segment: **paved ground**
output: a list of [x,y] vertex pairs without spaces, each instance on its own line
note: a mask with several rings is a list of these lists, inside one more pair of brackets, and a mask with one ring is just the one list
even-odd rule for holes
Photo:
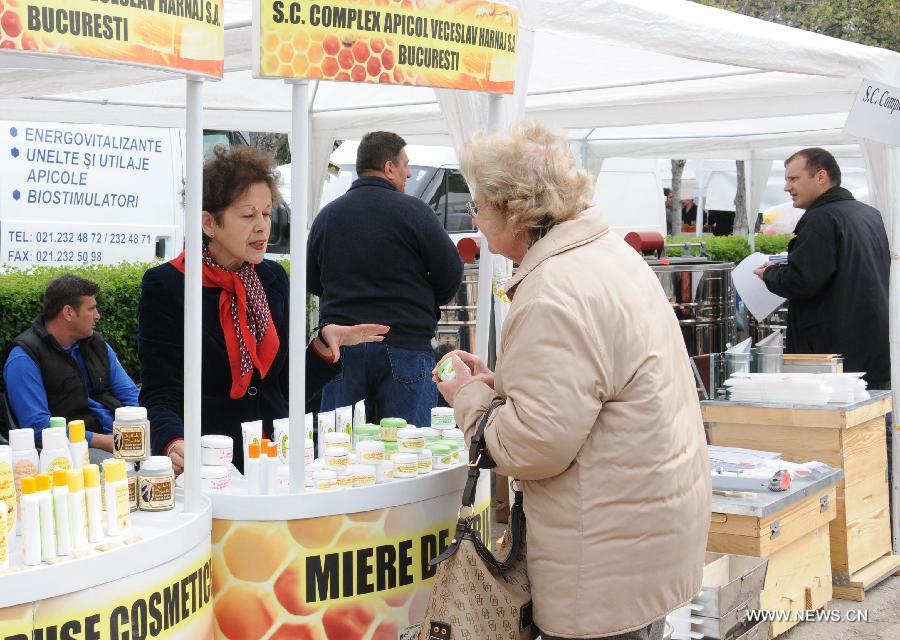
[[[836,617],[836,612],[840,612],[840,621],[816,622],[803,622],[779,637],[779,640],[900,640],[900,576],[892,576],[866,593],[866,601],[860,603],[843,600],[833,600],[828,606],[832,616]],[[863,618],[857,613],[866,612],[868,616],[868,622],[849,622]]]

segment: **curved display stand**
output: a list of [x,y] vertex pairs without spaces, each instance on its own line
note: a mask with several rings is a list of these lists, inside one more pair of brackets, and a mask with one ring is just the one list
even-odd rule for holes
[[[369,487],[294,495],[258,496],[239,495],[243,484],[234,484],[231,494],[211,494],[213,511],[212,583],[216,639],[237,640],[248,638],[337,638],[353,640],[412,638],[423,615],[436,570],[427,563],[450,543],[455,527],[468,468],[460,466],[422,476]],[[474,511],[484,540],[491,540],[489,473],[484,472],[479,480]]]
[[132,530],[127,534],[92,547],[83,557],[59,559],[54,563],[28,567],[22,566],[20,557],[14,557],[10,571],[0,575],[0,638],[7,640],[30,640],[34,638],[209,638],[212,633],[212,582],[210,552],[211,507],[204,497],[200,513],[185,513],[180,493],[175,509],[169,512],[132,514]]

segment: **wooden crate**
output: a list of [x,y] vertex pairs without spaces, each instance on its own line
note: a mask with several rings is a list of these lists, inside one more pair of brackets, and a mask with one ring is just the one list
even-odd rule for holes
[[[852,584],[873,584],[869,578],[875,563],[882,568],[891,563],[882,559],[892,556],[887,471],[885,416],[891,409],[890,394],[875,391],[869,401],[847,406],[812,407],[778,407],[741,403],[703,402],[704,419],[710,423],[710,444],[781,452],[784,459],[795,462],[820,461],[842,470],[845,476],[837,485],[837,516],[830,524],[832,574],[836,586],[845,587]],[[851,593],[846,589],[838,589],[835,594]]]
[[[833,485],[816,492],[800,501],[764,517],[713,512],[707,547],[708,551],[765,557],[769,559],[765,585],[760,597],[760,609],[772,611],[804,611],[824,607],[832,597],[832,573],[829,558],[829,525],[836,517],[836,489]],[[769,637],[774,638],[794,626],[795,620],[773,622]]]

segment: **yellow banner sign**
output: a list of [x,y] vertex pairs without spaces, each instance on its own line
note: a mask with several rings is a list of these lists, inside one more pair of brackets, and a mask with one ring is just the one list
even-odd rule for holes
[[515,80],[515,56],[519,17],[515,8],[503,3],[484,0],[460,0],[453,2],[442,0],[260,0],[254,73],[257,77],[302,78],[356,82],[426,86],[512,94]]
[[189,640],[210,639],[213,634],[212,570],[209,544],[204,542],[177,559],[158,567],[83,591],[0,610],[0,640]]
[[16,50],[31,53],[45,53],[97,60],[122,62],[183,71],[194,74],[222,77],[224,64],[223,0],[6,0],[0,3],[0,49]]

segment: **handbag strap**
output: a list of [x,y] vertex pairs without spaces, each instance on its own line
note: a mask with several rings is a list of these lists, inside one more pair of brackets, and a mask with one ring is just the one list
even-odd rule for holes
[[490,469],[495,467],[496,463],[490,455],[483,438],[485,429],[494,410],[506,402],[503,398],[498,397],[493,399],[483,414],[472,437],[469,450],[468,476],[462,496],[462,505],[469,508],[474,506],[477,483],[480,473],[480,469]]

